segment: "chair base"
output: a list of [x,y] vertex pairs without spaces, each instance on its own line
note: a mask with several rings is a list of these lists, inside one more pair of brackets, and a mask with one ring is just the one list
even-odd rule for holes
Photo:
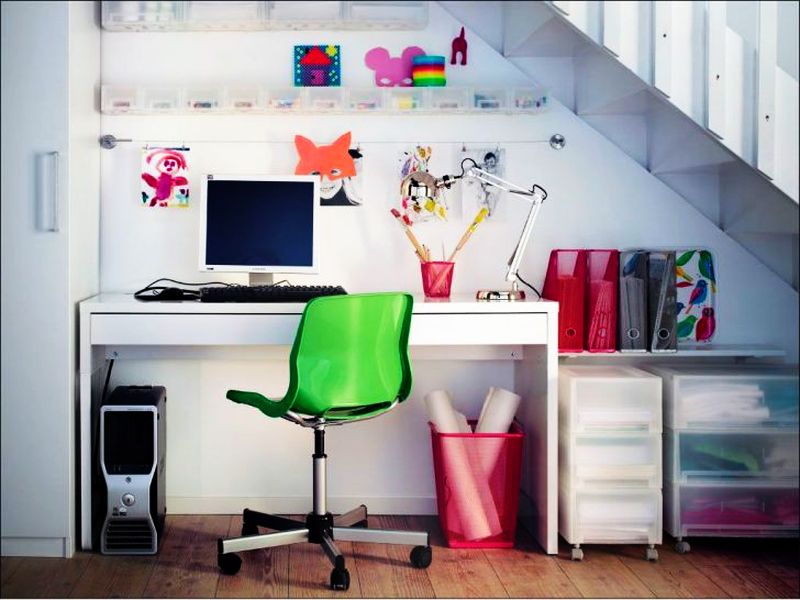
[[[319,514],[312,512],[307,515],[305,522],[246,509],[243,513],[242,537],[218,540],[218,564],[223,573],[231,575],[237,573],[241,565],[241,559],[234,553],[244,551],[281,546],[303,542],[315,543],[321,546],[333,567],[331,574],[330,587],[335,590],[347,590],[349,586],[349,573],[346,568],[345,559],[337,547],[334,540],[376,543],[415,545],[410,555],[410,563],[417,568],[425,568],[431,564],[432,555],[428,532],[374,529],[367,529],[367,506],[362,505],[346,513],[334,517],[331,513]],[[272,533],[260,534],[259,527],[276,530]]]

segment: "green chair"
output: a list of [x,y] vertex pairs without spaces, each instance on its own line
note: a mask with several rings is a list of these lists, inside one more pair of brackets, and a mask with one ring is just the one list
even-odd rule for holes
[[[224,574],[235,574],[241,566],[241,558],[235,552],[306,542],[320,544],[333,565],[330,580],[331,589],[348,590],[349,576],[344,557],[336,547],[334,540],[415,545],[409,557],[413,566],[423,569],[431,564],[432,556],[428,532],[367,529],[367,507],[363,505],[342,515],[334,516],[326,508],[326,460],[324,441],[326,427],[363,421],[385,413],[407,398],[411,389],[412,377],[408,351],[408,340],[413,302],[411,295],[399,293],[376,293],[321,297],[308,302],[301,319],[290,355],[290,381],[288,391],[281,401],[273,401],[255,392],[229,390],[226,397],[232,401],[253,406],[269,417],[281,418],[314,430],[313,479],[313,508],[304,522],[244,509],[241,537],[218,540],[218,565]],[[272,533],[260,534],[258,527],[278,530]]]

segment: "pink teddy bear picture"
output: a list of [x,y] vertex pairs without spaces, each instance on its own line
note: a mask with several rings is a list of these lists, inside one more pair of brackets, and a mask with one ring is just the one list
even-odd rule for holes
[[375,71],[375,85],[381,87],[401,86],[406,87],[413,85],[412,74],[412,60],[415,56],[424,55],[425,51],[418,47],[412,46],[404,49],[400,57],[391,57],[388,50],[382,47],[377,47],[368,51],[365,56],[365,63],[367,67]]

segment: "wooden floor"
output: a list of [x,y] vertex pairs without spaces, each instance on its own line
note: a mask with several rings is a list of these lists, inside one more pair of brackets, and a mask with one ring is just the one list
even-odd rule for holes
[[85,598],[164,597],[371,597],[473,598],[478,597],[792,597],[800,597],[800,543],[796,540],[692,540],[692,552],[682,556],[673,551],[671,539],[659,548],[660,559],[656,564],[645,561],[643,546],[586,546],[583,562],[571,562],[567,545],[563,543],[558,556],[547,556],[523,531],[519,533],[518,547],[512,550],[459,550],[446,548],[435,517],[370,517],[370,526],[400,529],[429,529],[434,547],[433,564],[426,570],[416,570],[408,564],[409,547],[359,543],[339,543],[352,577],[349,592],[331,592],[327,584],[331,567],[319,546],[309,544],[243,553],[243,569],[235,576],[220,575],[216,565],[216,538],[239,535],[241,516],[205,516],[169,516],[161,554],[150,557],[113,557],[81,552],[71,559],[33,558],[2,558],[1,597]]

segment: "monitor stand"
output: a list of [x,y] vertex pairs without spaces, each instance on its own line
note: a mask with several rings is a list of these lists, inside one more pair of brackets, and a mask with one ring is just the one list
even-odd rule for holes
[[272,285],[274,282],[273,273],[249,273],[249,280],[248,284],[251,286]]

